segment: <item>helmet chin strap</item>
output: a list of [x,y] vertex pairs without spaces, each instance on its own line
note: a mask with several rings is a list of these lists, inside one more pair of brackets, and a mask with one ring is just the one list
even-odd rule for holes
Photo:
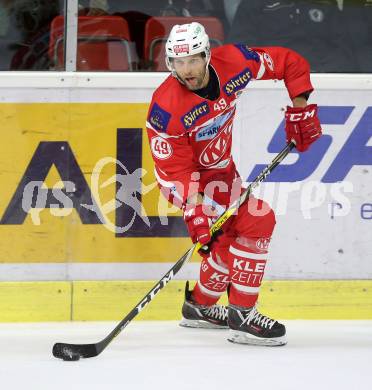
[[182,79],[178,76],[177,72],[173,69],[172,69],[171,73],[173,77],[177,79],[182,85],[186,85],[185,84]]
[[[209,75],[208,62],[207,62],[205,70],[205,74],[202,81],[202,85],[204,85],[204,83],[208,75]],[[202,88],[204,88],[203,86]]]
[[211,57],[211,54],[209,49],[206,49],[205,52],[206,56],[206,60],[205,75],[204,75],[202,84],[204,84],[204,82],[206,78],[209,74],[209,65]]
[[168,69],[171,73],[172,76],[177,79],[180,83],[184,85],[185,83],[182,81],[173,67],[170,60],[168,56],[166,56],[166,65]]

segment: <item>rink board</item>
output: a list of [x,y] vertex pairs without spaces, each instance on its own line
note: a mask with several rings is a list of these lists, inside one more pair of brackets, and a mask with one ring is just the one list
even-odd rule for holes
[[[73,321],[120,320],[137,305],[154,285],[157,281],[81,281],[78,282],[1,282],[0,287],[0,322]],[[372,281],[265,281],[262,286],[260,297],[260,310],[264,313],[275,318],[286,319],[372,319]],[[180,312],[184,296],[184,281],[173,281],[162,290],[154,299],[135,319],[142,320],[176,320],[180,318]],[[220,301],[226,304],[226,296]]]
[[[167,75],[136,74],[60,73],[1,73],[0,78],[0,138],[0,184],[2,191],[0,202],[0,282],[55,280],[72,287],[76,280],[100,281],[119,280],[153,280],[161,276],[186,250],[190,244],[181,216],[162,202],[155,181],[145,129],[146,114],[152,93]],[[345,280],[353,284],[355,280],[372,279],[372,125],[372,75],[312,75],[315,91],[310,100],[319,104],[319,112],[325,134],[307,154],[292,153],[262,185],[256,195],[268,200],[276,212],[277,223],[265,279],[269,282],[291,280]],[[248,182],[275,156],[284,143],[283,112],[289,101],[283,82],[251,82],[239,101],[234,131],[233,154],[242,177]],[[114,203],[121,188],[128,188],[127,178],[142,168],[142,182],[138,192],[141,196],[141,209],[132,222],[133,208],[124,202]],[[194,259],[185,266],[186,274],[180,278],[198,278],[198,260]],[[63,288],[57,297],[62,298],[65,293]],[[39,184],[27,188],[31,181]]]

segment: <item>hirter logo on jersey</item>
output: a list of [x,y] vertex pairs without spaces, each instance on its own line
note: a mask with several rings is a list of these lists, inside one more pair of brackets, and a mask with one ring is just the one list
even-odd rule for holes
[[154,103],[154,104],[151,111],[149,115],[149,123],[157,130],[163,132],[165,132],[167,128],[171,115],[171,114],[162,109],[157,103]]
[[223,157],[228,145],[229,145],[231,134],[232,128],[232,124],[230,124],[221,131],[219,135],[212,140],[205,148],[201,154],[199,160],[200,164],[206,167],[210,167],[216,164]]
[[201,117],[208,114],[210,111],[208,104],[206,101],[203,102],[195,106],[188,112],[183,116],[181,117],[181,121],[186,129],[188,129]]
[[245,68],[243,71],[228,81],[223,87],[223,89],[228,96],[232,95],[233,93],[238,91],[244,89],[251,79],[252,78],[252,74],[249,68]]

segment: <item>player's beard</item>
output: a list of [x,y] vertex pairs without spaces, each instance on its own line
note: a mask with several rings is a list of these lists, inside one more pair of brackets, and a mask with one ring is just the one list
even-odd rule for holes
[[188,89],[192,91],[200,89],[204,87],[206,76],[207,78],[207,69],[204,69],[201,73],[194,75],[182,77],[178,76],[182,81]]

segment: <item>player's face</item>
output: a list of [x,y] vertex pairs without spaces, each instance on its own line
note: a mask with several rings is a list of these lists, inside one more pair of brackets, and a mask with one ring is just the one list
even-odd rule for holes
[[201,56],[201,54],[196,54],[190,56],[178,58],[174,58],[172,61],[172,65],[177,74],[180,79],[185,85],[189,90],[197,90],[206,86],[208,82],[208,78],[206,74],[206,59]]

